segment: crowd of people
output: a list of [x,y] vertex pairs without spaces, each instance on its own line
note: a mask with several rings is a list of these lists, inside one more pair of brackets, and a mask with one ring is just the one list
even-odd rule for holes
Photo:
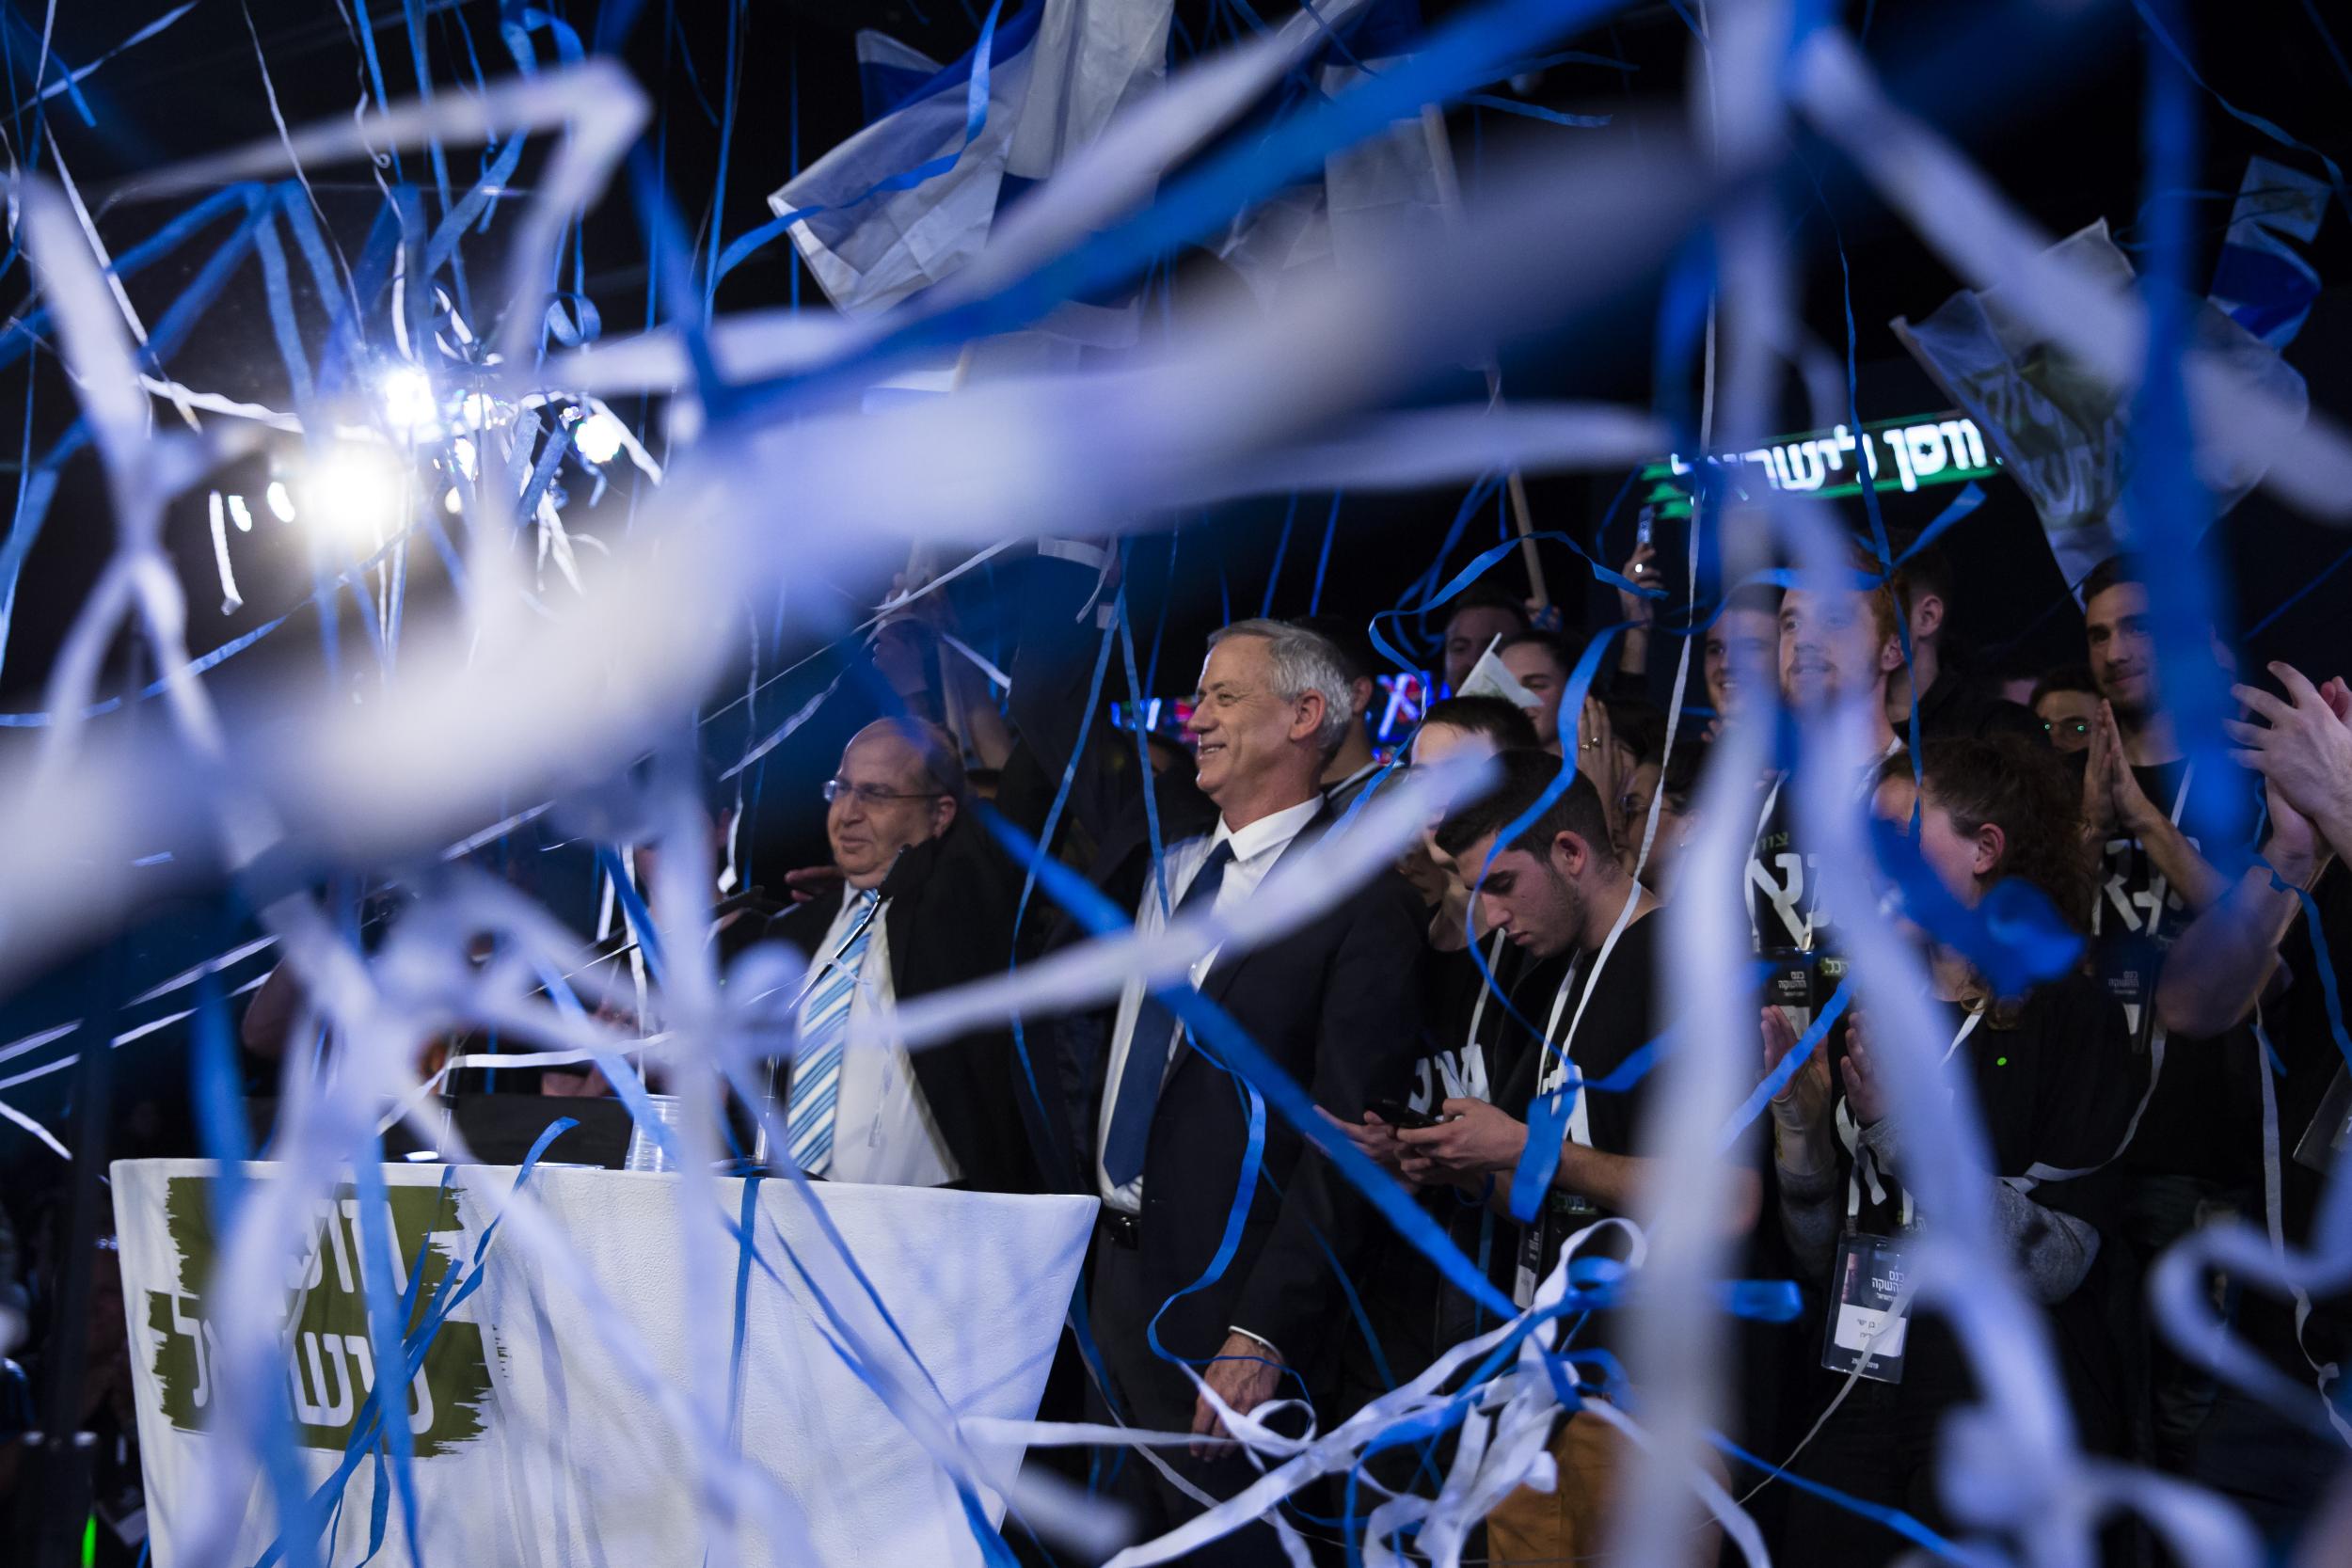
[[[1134,753],[1132,736],[1077,736],[1084,712],[1042,686],[1044,721],[1013,726],[1036,779],[1068,779],[1088,880],[1147,934],[1197,909],[1230,910],[1407,767],[1487,754],[1496,782],[1437,817],[1393,874],[1267,945],[1199,960],[1187,997],[1131,985],[1117,1006],[1030,1024],[1031,1095],[1003,1037],[962,1045],[1035,1141],[1037,1179],[1103,1200],[1086,1289],[1097,1365],[1082,1390],[1092,1418],[1200,1435],[1192,1449],[1109,1467],[1147,1530],[1172,1526],[1255,1477],[1223,1442],[1220,1411],[1303,1398],[1327,1424],[1409,1378],[1494,1318],[1391,1227],[1298,1130],[1266,1115],[1249,1192],[1251,1110],[1219,1028],[1244,1034],[1522,1307],[1568,1247],[1623,1250],[1621,1219],[1642,1224],[1656,1174],[1642,1152],[1650,1060],[1671,1030],[1677,984],[1756,985],[1753,1071],[1773,1070],[1851,981],[1787,762],[1729,795],[1708,791],[1709,757],[1725,730],[1778,709],[1805,721],[1854,703],[1873,728],[1873,764],[1850,793],[1900,831],[1957,907],[2022,882],[2081,939],[2081,958],[2041,983],[2004,989],[1923,927],[1904,926],[1952,1034],[1934,1048],[1984,1122],[1979,1202],[2025,1294],[2045,1316],[2081,1441],[2213,1485],[2281,1537],[2315,1508],[2343,1451],[2325,1420],[2344,1317],[2215,1280],[2233,1327],[2306,1392],[2301,1409],[2280,1410],[2185,1359],[2152,1324],[2144,1281],[2158,1254],[2198,1227],[2234,1217],[2302,1243],[2341,1129],[2312,1124],[2343,1064],[2326,988],[2351,906],[2333,857],[2352,841],[2352,695],[2280,666],[2273,689],[2241,686],[2231,777],[2196,778],[2162,705],[2144,588],[2112,561],[2083,583],[2084,661],[2002,688],[1971,680],[1944,646],[1954,580],[1931,550],[1854,590],[1739,588],[1704,634],[1704,697],[1669,726],[1639,700],[1647,641],[1624,645],[1565,723],[1576,650],[1502,595],[1467,596],[1443,626],[1442,680],[1455,690],[1489,655],[1511,673],[1515,695],[1447,695],[1429,705],[1400,756],[1379,757],[1366,731],[1377,666],[1364,635],[1344,620],[1235,622],[1212,637],[1175,765],[1098,767]],[[1769,1485],[1753,1505],[1797,1561],[1883,1562],[1904,1544],[1853,1501],[1951,1527],[1936,1481],[1941,1418],[1976,1396],[1976,1368],[1937,1306],[1857,1298],[1853,1279],[1899,1263],[1920,1212],[1868,1009],[1852,1008],[1804,1056],[1747,1141],[1732,1145],[1720,1226],[1745,1276],[1797,1280],[1807,1309],[1797,1324],[1742,1323],[1737,1438],[1814,1485]],[[907,993],[914,955],[881,960],[852,935],[872,843],[925,865],[941,839],[987,837],[955,804],[949,738],[927,724],[884,720],[850,746],[831,824],[846,875],[841,903],[801,916],[814,965],[852,964],[874,996]],[[1598,1551],[1628,1439],[1585,1410],[1558,1422],[1556,1488],[1510,1496],[1485,1521],[1494,1562],[1564,1561]],[[1661,932],[1707,797],[1756,814],[1741,894],[1752,945],[1677,978]],[[888,1143],[900,1125],[934,1130],[932,1174],[977,1174],[948,1129],[970,1111],[901,1074],[916,1107],[834,1097],[834,1127]],[[1532,1219],[1510,1207],[1538,1102],[1568,1102],[1563,1139]],[[2192,838],[2191,790],[2234,792],[2252,836],[2233,847]],[[1281,1560],[1274,1531],[1260,1526],[1218,1544],[1216,1560]],[[1570,1348],[1609,1351],[1626,1305],[1582,1319]],[[2104,1544],[2113,1560],[2151,1560],[2149,1540],[2115,1520]],[[1389,1484],[1407,1485],[1425,1455],[1390,1456]],[[878,884],[885,912],[906,895],[895,871]],[[1083,936],[1064,918],[1029,951]],[[1637,1397],[1596,1375],[1590,1399]]]
[[[1855,982],[1807,833],[1791,747],[1832,711],[1860,711],[1871,731],[1869,767],[1838,787],[1904,835],[1954,908],[2023,883],[2081,941],[2080,958],[2037,984],[2002,985],[1928,921],[1900,924],[1950,1034],[1928,1044],[1984,1128],[1969,1201],[2047,1326],[2081,1442],[2213,1486],[2283,1540],[2319,1505],[2344,1452],[2328,1402],[2352,1336],[2346,1306],[2212,1278],[2216,1307],[2299,1394],[2287,1409],[2209,1372],[2153,1328],[2145,1282],[2159,1255],[2200,1227],[2238,1219],[2300,1248],[2352,1115],[2336,984],[2352,910],[2352,690],[2280,665],[2237,688],[2227,773],[2193,768],[2165,708],[2143,586],[2112,560],[2082,583],[2082,661],[1999,685],[1972,680],[1946,645],[1955,579],[1931,549],[1848,586],[1735,589],[1706,627],[1692,700],[1673,723],[1645,704],[1649,598],[1622,596],[1631,630],[1573,709],[1577,650],[1521,602],[1473,591],[1448,609],[1436,699],[1393,756],[1374,745],[1379,659],[1347,618],[1237,620],[1210,637],[1180,738],[1113,728],[1084,697],[1104,622],[1108,558],[1068,545],[1025,562],[1024,622],[1003,706],[976,692],[918,621],[887,628],[876,657],[898,707],[855,733],[822,792],[831,861],[786,879],[790,902],[759,931],[806,956],[791,1053],[772,1077],[773,1160],[827,1180],[1089,1194],[1101,1202],[1083,1297],[1044,1414],[1195,1434],[1190,1448],[1106,1453],[1093,1474],[1158,1534],[1256,1479],[1226,1430],[1226,1411],[1327,1428],[1499,1320],[1393,1228],[1312,1136],[1252,1097],[1253,1060],[1306,1088],[1327,1125],[1405,1189],[1502,1294],[1524,1308],[1565,1254],[1624,1259],[1660,1180],[1645,1142],[1659,1059],[1692,987],[1741,989],[1747,1088],[1781,1069],[1767,1114],[1725,1147],[1721,1233],[1740,1277],[1796,1281],[1798,1321],[1739,1323],[1734,1439],[1804,1482],[1726,1471],[1788,1561],[1881,1563],[1908,1544],[1858,1502],[1954,1528],[1937,1476],[1943,1418],[1977,1396],[1979,1370],[1940,1305],[1872,1293],[1937,1213],[1912,1192],[1914,1141],[1890,1092],[1883,1022],[1839,994]],[[993,1026],[919,1052],[850,1047],[855,1022],[1088,939],[1102,921],[1088,900],[1026,890],[1033,842],[1143,934],[1249,901],[1279,863],[1345,828],[1401,776],[1470,754],[1491,759],[1486,784],[1452,800],[1391,870],[1266,942],[1203,954],[1176,986],[1130,983],[1112,1004]],[[1587,1409],[1563,1415],[1549,1442],[1558,1482],[1504,1497],[1483,1526],[1487,1561],[1562,1562],[1601,1551],[1629,1439]],[[1698,958],[1669,949],[1660,913],[1675,899],[1736,895],[1685,878],[1689,847],[1726,800],[1747,843],[1739,951]],[[1574,1320],[1566,1348],[1611,1353],[1640,1301],[1637,1273],[1620,1302]],[[1771,769],[1727,786],[1714,772],[1737,726],[1771,723]],[[1447,1450],[1439,1437],[1374,1462],[1386,1486],[1435,1485]],[[1289,1561],[1263,1523],[1216,1544],[1203,1561]],[[1585,1400],[1639,1405],[1607,1355],[1579,1358]],[[2104,1544],[2112,1561],[2158,1560],[2147,1536],[2115,1520]],[[1297,1515],[1310,1540],[1336,1541],[1336,1499]],[[1471,673],[1491,655],[1517,695],[1480,693]],[[1526,1168],[1550,1173],[1531,1214],[1512,1188]],[[2213,819],[2251,825],[2237,845],[2193,836]],[[246,1040],[282,1027],[266,987]],[[1692,1562],[1719,1549],[1693,1505]],[[1637,585],[1657,568],[1645,546],[1622,573]]]

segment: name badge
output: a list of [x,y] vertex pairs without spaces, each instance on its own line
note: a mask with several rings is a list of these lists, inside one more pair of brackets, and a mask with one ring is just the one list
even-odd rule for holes
[[1839,1239],[1833,1275],[1833,1295],[1825,1333],[1821,1366],[1831,1370],[1891,1384],[1900,1382],[1910,1307],[1906,1302],[1899,1312],[1895,1307],[1907,1281],[1906,1248],[1899,1239],[1850,1231]]
[[1534,1222],[1522,1227],[1514,1285],[1514,1304],[1523,1310],[1534,1305],[1535,1291],[1557,1260],[1559,1250],[1570,1235],[1600,1218],[1601,1211],[1584,1196],[1554,1190],[1548,1193]]
[[1766,980],[1766,1003],[1806,1017],[1808,1024],[1814,1003],[1814,967],[1800,955],[1773,955]]

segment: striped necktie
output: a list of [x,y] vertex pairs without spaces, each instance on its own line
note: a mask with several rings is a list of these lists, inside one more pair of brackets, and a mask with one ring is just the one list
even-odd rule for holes
[[833,1151],[839,1075],[851,1005],[880,905],[879,890],[862,891],[850,931],[820,970],[802,1005],[798,1043],[787,1110],[787,1127],[789,1154],[799,1168],[811,1175],[822,1175],[830,1165]]

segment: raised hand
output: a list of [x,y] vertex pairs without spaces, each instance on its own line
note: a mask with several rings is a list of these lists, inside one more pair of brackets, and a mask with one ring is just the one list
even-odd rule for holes
[[2144,838],[2159,821],[2168,821],[2145,794],[2129,764],[2111,705],[2102,701],[2094,733],[2094,747],[2102,736],[2107,791],[2113,805],[2115,818],[2126,832]]
[[[1654,586],[1659,575],[1655,562],[1656,551],[1651,544],[1645,542],[1639,546],[1619,570],[1621,576],[1644,587]],[[1643,594],[1617,588],[1616,593],[1622,619],[1633,626],[1647,627],[1654,622],[1656,602]]]
[[2093,847],[2100,846],[2111,835],[2117,823],[2111,776],[2115,752],[2109,740],[2109,728],[2102,718],[2093,717],[2083,774],[2082,820],[2084,836]]
[[[1817,1046],[1772,1100],[1776,1114],[1790,1123],[1810,1125],[1827,1118],[1832,1097],[1831,1078],[1826,1051]],[[1771,1075],[1796,1046],[1799,1036],[1781,1007],[1768,1006],[1761,1010],[1764,1076]]]
[[2329,680],[2328,691],[2317,689],[2292,666],[2275,662],[2268,666],[2288,693],[2283,700],[2250,686],[2233,686],[2233,696],[2267,722],[2264,725],[2236,721],[2225,722],[2225,730],[2239,748],[2232,752],[2233,759],[2262,774],[2281,797],[2302,816],[2321,824],[2352,822],[2352,727],[2343,714],[2352,708],[2352,699],[2340,677]]
[[1847,1053],[1840,1069],[1849,1106],[1857,1126],[1868,1126],[1882,1119],[1885,1113],[1884,1090],[1872,1055],[1865,1016],[1858,1008],[1851,1016]]

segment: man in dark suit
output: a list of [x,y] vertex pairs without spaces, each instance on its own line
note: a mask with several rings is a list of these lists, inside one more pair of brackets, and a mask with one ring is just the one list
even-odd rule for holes
[[787,1147],[770,1153],[828,1179],[900,1185],[956,1185],[998,1192],[1035,1191],[1039,1183],[1018,1096],[1012,1039],[1003,1031],[984,1031],[910,1054],[896,1048],[844,1051],[850,1018],[887,1009],[898,1001],[1003,973],[1009,962],[1019,873],[967,811],[963,771],[951,737],[920,720],[882,720],[857,732],[826,788],[828,837],[843,888],[779,915],[768,931],[810,956],[810,967],[798,1001],[799,1045],[778,1104]]
[[[1231,1496],[1256,1474],[1225,1442],[1216,1410],[1171,1357],[1193,1363],[1230,1407],[1245,1414],[1271,1398],[1327,1393],[1349,1317],[1338,1274],[1363,1261],[1378,1220],[1359,1195],[1278,1115],[1265,1115],[1262,1179],[1250,1184],[1236,1250],[1215,1279],[1206,1280],[1228,1224],[1250,1138],[1247,1086],[1169,1007],[1136,984],[1112,1010],[1061,1021],[1055,1027],[1073,1092],[1074,1165],[1104,1204],[1091,1272],[1091,1314],[1111,1402],[1132,1426],[1201,1433],[1192,1451],[1162,1455],[1185,1482],[1214,1497]],[[1270,621],[1242,621],[1213,636],[1188,730],[1199,745],[1198,790],[1159,784],[1164,879],[1155,879],[1143,812],[1132,809],[1103,832],[1093,879],[1150,933],[1180,912],[1237,908],[1282,858],[1299,851],[1334,822],[1318,780],[1354,715],[1346,673],[1327,642],[1309,630]],[[1422,906],[1401,876],[1388,870],[1338,908],[1248,953],[1214,952],[1194,966],[1189,982],[1330,1113],[1355,1123],[1372,1100],[1402,1092],[1416,1043]],[[1200,1513],[1200,1505],[1139,1456],[1126,1458],[1120,1479],[1148,1534]],[[1208,1548],[1216,1561],[1284,1561],[1270,1528],[1258,1524]]]

